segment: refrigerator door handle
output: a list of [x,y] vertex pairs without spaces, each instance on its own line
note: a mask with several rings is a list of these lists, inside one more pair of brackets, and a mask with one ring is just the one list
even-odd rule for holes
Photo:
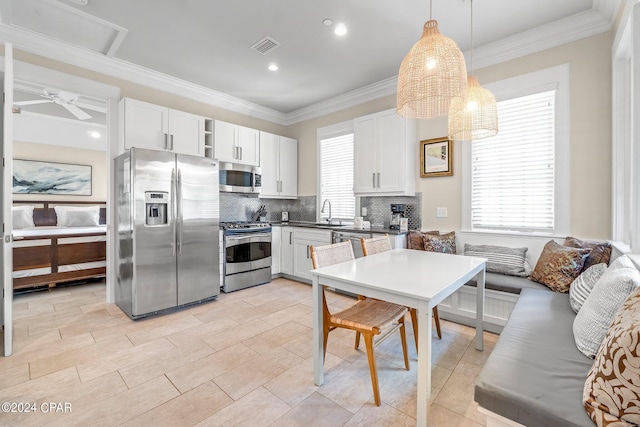
[[181,255],[182,251],[183,225],[182,186],[182,182],[181,171],[182,170],[178,169],[177,178],[176,192],[177,198],[176,203],[177,217],[178,225],[177,223],[178,231],[178,238],[177,242],[178,248],[178,255]]
[[[172,221],[173,225],[172,240],[172,255],[176,257],[176,226],[175,209],[172,209],[172,217],[173,215]],[[175,173],[175,168],[172,168],[171,175],[171,207],[175,206],[176,191],[175,180],[176,180]]]

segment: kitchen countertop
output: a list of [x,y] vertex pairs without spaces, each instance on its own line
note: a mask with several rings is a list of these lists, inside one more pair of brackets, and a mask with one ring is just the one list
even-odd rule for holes
[[382,227],[373,227],[370,229],[356,229],[352,228],[352,225],[339,225],[335,224],[331,225],[324,223],[319,224],[315,222],[299,221],[291,221],[287,222],[277,221],[269,221],[274,226],[279,226],[300,227],[307,228],[324,229],[334,231],[354,232],[371,233],[375,233],[382,234],[387,233],[390,235],[398,235],[407,234],[407,231],[394,230]]

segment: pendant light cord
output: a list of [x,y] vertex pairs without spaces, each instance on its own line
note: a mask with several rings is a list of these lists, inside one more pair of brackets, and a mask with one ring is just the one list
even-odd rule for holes
[[429,20],[432,20],[432,0],[430,0],[429,13]]
[[473,27],[473,0],[470,0],[471,6],[471,24],[470,29],[471,35],[470,33],[471,41],[471,71],[470,75],[473,75]]

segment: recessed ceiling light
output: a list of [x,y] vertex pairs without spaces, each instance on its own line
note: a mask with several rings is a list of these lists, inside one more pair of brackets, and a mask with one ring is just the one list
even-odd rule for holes
[[334,30],[334,33],[339,36],[343,36],[346,35],[347,31],[347,27],[342,23],[338,23],[340,24],[337,24]]
[[269,70],[274,71],[276,71],[280,68],[275,64],[270,64],[268,67]]
[[88,133],[91,137],[96,139],[100,138],[101,134],[97,131],[89,131]]
[[75,3],[79,5],[83,5],[81,6],[87,5],[88,1],[89,0],[69,0]]
[[327,18],[322,21],[322,22],[324,26],[331,26],[333,23],[332,19]]

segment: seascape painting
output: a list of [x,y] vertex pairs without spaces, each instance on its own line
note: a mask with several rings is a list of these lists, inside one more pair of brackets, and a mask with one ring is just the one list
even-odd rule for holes
[[13,164],[13,194],[47,194],[66,195],[89,196],[92,194],[92,167],[87,165],[81,165],[14,159]]

